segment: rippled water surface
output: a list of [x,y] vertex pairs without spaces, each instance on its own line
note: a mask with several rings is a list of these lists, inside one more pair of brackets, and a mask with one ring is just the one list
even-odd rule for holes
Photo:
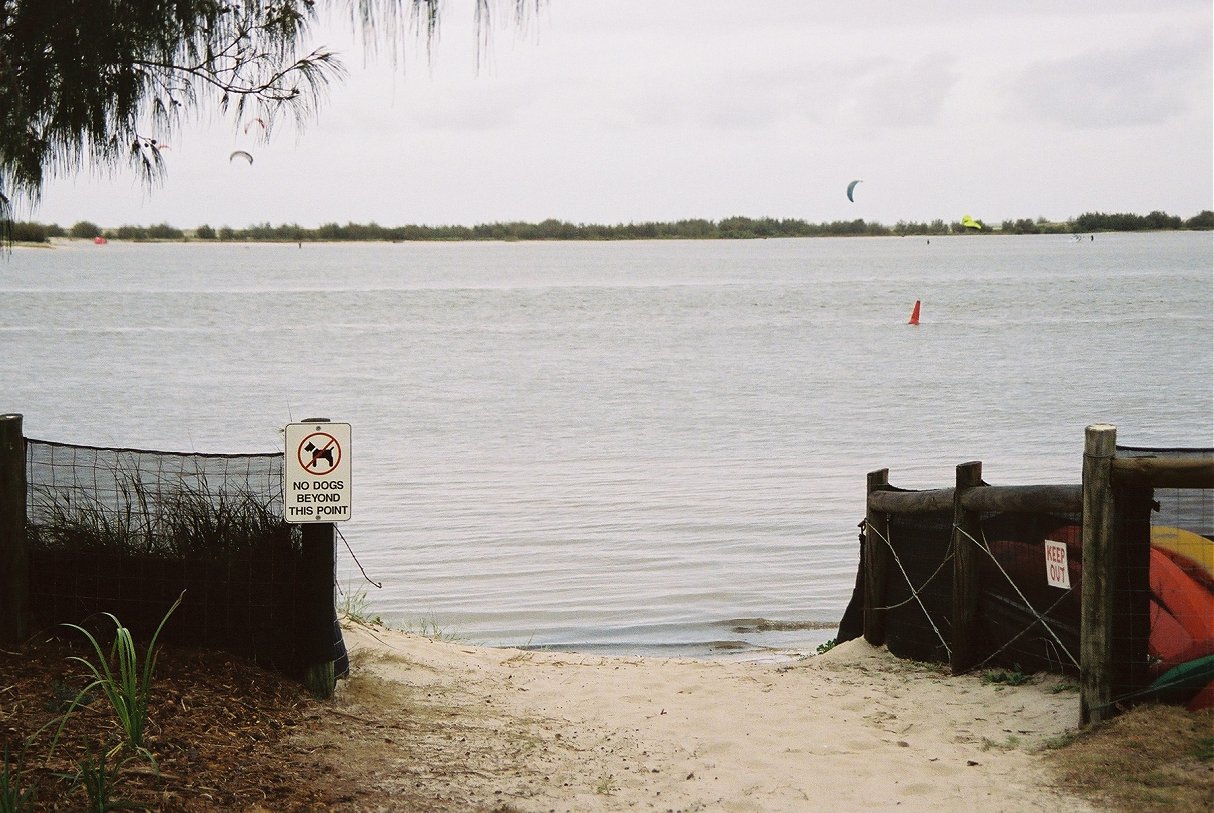
[[[978,459],[990,483],[1079,482],[1084,426],[1108,421],[1128,445],[1209,446],[1214,432],[1214,305],[1211,234],[1098,235],[1085,243],[1058,236],[822,239],[694,242],[335,245],[70,244],[51,249],[17,249],[0,263],[1,410],[24,413],[27,435],[55,441],[192,451],[249,452],[279,449],[282,424],[320,415],[353,424],[353,518],[340,529],[379,589],[367,585],[339,542],[342,588],[367,591],[371,611],[398,625],[433,625],[477,643],[696,654],[727,646],[810,646],[832,636],[854,581],[867,471],[888,467],[895,486],[951,486],[956,464]],[[905,324],[915,299],[924,302],[921,325]]]

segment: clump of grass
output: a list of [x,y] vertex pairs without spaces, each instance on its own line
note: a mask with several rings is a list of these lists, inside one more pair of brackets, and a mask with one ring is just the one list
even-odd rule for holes
[[35,796],[33,787],[22,787],[23,778],[20,769],[10,759],[9,749],[6,743],[3,752],[3,756],[0,762],[0,813],[22,813],[33,810]]
[[983,736],[981,743],[981,750],[985,751],[996,750],[1013,750],[1021,746],[1021,741],[1019,737],[1010,733],[1003,741],[997,741]]
[[1079,735],[1078,730],[1070,730],[1049,738],[1042,743],[1042,750],[1050,750],[1063,748],[1071,744]]
[[831,650],[836,646],[837,640],[833,638],[818,645],[816,649],[817,654],[823,654]]
[[[113,614],[104,613],[115,625],[115,638],[108,657],[95,636],[76,624],[64,625],[82,633],[92,647],[96,660],[73,655],[70,659],[83,665],[93,677],[92,681],[80,691],[67,710],[59,727],[56,741],[75,710],[90,692],[97,689],[108,700],[124,737],[108,754],[111,758],[121,750],[144,757],[155,767],[156,760],[146,745],[149,700],[153,673],[157,659],[156,642],[167,621],[184,600],[184,591],[165,614],[151,639],[141,660],[136,649],[132,634]],[[103,761],[98,769],[104,773],[105,765]]]
[[370,602],[365,589],[353,590],[348,589],[343,592],[337,608],[340,616],[353,623],[365,626],[384,626],[381,616],[377,614],[373,614],[370,609]]
[[59,774],[60,778],[70,780],[74,787],[82,787],[88,800],[87,810],[91,813],[103,813],[113,810],[134,808],[138,806],[115,797],[122,767],[131,759],[130,756],[112,763],[111,756],[102,751],[84,757],[77,764],[77,771],[73,774]]
[[1078,692],[1080,689],[1079,685],[1075,683],[1067,681],[1057,683],[1049,688],[1050,693],[1056,694],[1066,692]]
[[981,679],[983,683],[990,684],[998,684],[1010,686],[1020,686],[1029,683],[1032,679],[1031,675],[1025,674],[1017,663],[1012,671],[1000,670],[994,670],[984,673]]
[[621,788],[620,787],[614,776],[608,773],[604,773],[600,777],[599,781],[595,788],[596,794],[611,796]]
[[1193,754],[1196,759],[1202,762],[1210,762],[1214,761],[1214,736],[1205,736],[1199,738],[1194,745],[1193,750]]
[[456,631],[446,630],[439,626],[435,618],[427,619],[423,618],[406,626],[404,631],[413,634],[439,641],[452,642],[460,642],[465,640],[464,636]]
[[220,488],[213,491],[204,473],[189,477],[145,479],[143,471],[117,468],[107,474],[108,488],[91,491],[36,487],[30,514],[29,533],[33,544],[46,549],[84,550],[185,559],[220,559],[233,554],[261,549],[267,545],[300,544],[300,532],[281,517],[268,498],[245,489]]
[[928,673],[943,676],[952,676],[951,668],[948,662],[932,661],[905,660],[900,663],[912,665],[916,668]]
[[1048,762],[1063,786],[1100,802],[1103,809],[1141,813],[1209,813],[1211,795],[1211,763],[1214,759],[1213,712],[1189,712],[1180,706],[1144,704],[1101,724],[1077,733],[1070,741],[1048,751]]
[[[67,726],[79,708],[90,704],[99,696],[104,697],[112,709],[121,735],[112,747],[103,746],[76,761],[74,771],[52,775],[71,783],[72,789],[82,789],[89,811],[108,811],[135,806],[116,797],[116,790],[124,767],[133,759],[145,759],[157,770],[156,759],[148,747],[147,736],[152,679],[157,658],[156,642],[169,619],[184,599],[184,591],[164,614],[141,659],[130,631],[111,613],[102,613],[114,624],[114,640],[107,654],[95,635],[75,624],[64,624],[84,635],[95,657],[70,656],[69,660],[84,666],[91,680],[68,700],[68,696],[73,690],[67,681],[54,681],[50,688],[51,696],[46,706],[49,711],[64,712],[25,740],[21,755],[38,734],[58,724],[46,755],[48,762],[53,756]],[[34,809],[34,786],[22,787],[24,774],[11,758],[7,743],[0,764],[0,813],[23,813]]]
[[180,558],[218,558],[222,555],[261,548],[264,544],[291,540],[293,528],[276,514],[264,500],[246,491],[211,493],[203,480],[199,489],[174,488],[162,496],[156,532],[171,555]]

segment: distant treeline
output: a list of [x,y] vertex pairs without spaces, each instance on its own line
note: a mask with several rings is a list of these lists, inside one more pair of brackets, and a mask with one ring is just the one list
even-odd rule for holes
[[331,223],[308,229],[292,223],[272,227],[269,223],[238,229],[202,225],[189,232],[166,224],[105,228],[83,220],[66,229],[56,224],[13,222],[3,224],[9,239],[21,242],[45,242],[57,237],[143,241],[295,242],[310,241],[611,240],[662,239],[750,239],[776,237],[941,235],[964,233],[983,234],[1064,234],[1119,231],[1214,230],[1214,212],[1207,210],[1186,220],[1157,210],[1147,215],[1120,213],[1086,213],[1066,222],[1048,222],[1045,218],[1003,221],[997,228],[979,220],[980,230],[940,219],[925,223],[898,221],[893,227],[860,219],[813,224],[797,219],[732,217],[717,221],[702,219],[610,225],[576,224],[550,218],[538,223],[513,222],[463,226],[435,226],[413,225],[386,227],[375,224]]

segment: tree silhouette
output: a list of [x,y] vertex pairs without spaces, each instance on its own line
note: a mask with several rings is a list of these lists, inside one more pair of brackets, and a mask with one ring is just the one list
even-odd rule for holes
[[[321,11],[341,7],[371,52],[385,46],[395,61],[411,31],[429,48],[437,35],[443,0],[0,0],[0,221],[9,222],[15,200],[36,202],[48,177],[76,172],[86,161],[110,171],[127,162],[150,184],[163,175],[161,151],[181,121],[212,104],[239,128],[259,120],[267,136],[274,120],[288,114],[301,125],[312,118],[327,86],[345,74],[337,53],[307,47],[310,30]],[[508,5],[519,17],[534,0],[475,0],[477,30],[483,41],[495,5]]]

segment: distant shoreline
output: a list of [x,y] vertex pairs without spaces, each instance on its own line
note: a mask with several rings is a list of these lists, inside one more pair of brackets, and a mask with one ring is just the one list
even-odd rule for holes
[[[819,238],[811,237],[793,237],[780,235],[775,237],[727,238],[690,238],[668,237],[596,239],[554,238],[515,240],[488,238],[464,238],[395,240],[377,239],[228,239],[203,239],[188,236],[180,238],[147,238],[135,239],[107,238],[105,245],[111,243],[126,245],[160,245],[229,246],[306,244],[315,246],[361,244],[446,244],[469,243],[600,243],[653,242],[702,242],[713,240],[724,242],[776,239],[793,240]],[[94,240],[85,238],[53,237],[44,242],[26,241],[14,241],[9,247],[15,249],[37,249],[46,250],[94,247]],[[822,235],[823,238],[865,239],[946,238],[964,236],[951,234],[911,235],[862,235]],[[1085,238],[1099,234],[1132,234],[1211,231],[1208,229],[1160,229],[1148,230],[1093,232],[1082,233]],[[988,232],[988,236],[1003,237],[1030,236],[1070,236],[1075,233],[1025,235],[996,231]]]
[[1088,213],[1063,221],[1019,219],[989,224],[966,215],[951,223],[941,219],[924,222],[899,221],[893,227],[859,218],[813,224],[799,219],[756,218],[737,216],[715,221],[705,219],[617,224],[575,224],[550,218],[539,223],[501,222],[468,226],[436,226],[410,225],[387,227],[376,224],[328,223],[311,229],[294,224],[272,226],[268,223],[237,229],[204,225],[185,231],[165,223],[148,226],[105,227],[83,220],[67,228],[33,222],[12,222],[10,236],[13,243],[43,244],[58,239],[148,242],[261,243],[372,242],[517,242],[675,240],[727,240],[780,238],[886,236],[927,238],[963,234],[971,236],[1021,234],[1090,235],[1094,233],[1214,230],[1214,211],[1206,210],[1186,220],[1158,210],[1147,215],[1123,213]]

